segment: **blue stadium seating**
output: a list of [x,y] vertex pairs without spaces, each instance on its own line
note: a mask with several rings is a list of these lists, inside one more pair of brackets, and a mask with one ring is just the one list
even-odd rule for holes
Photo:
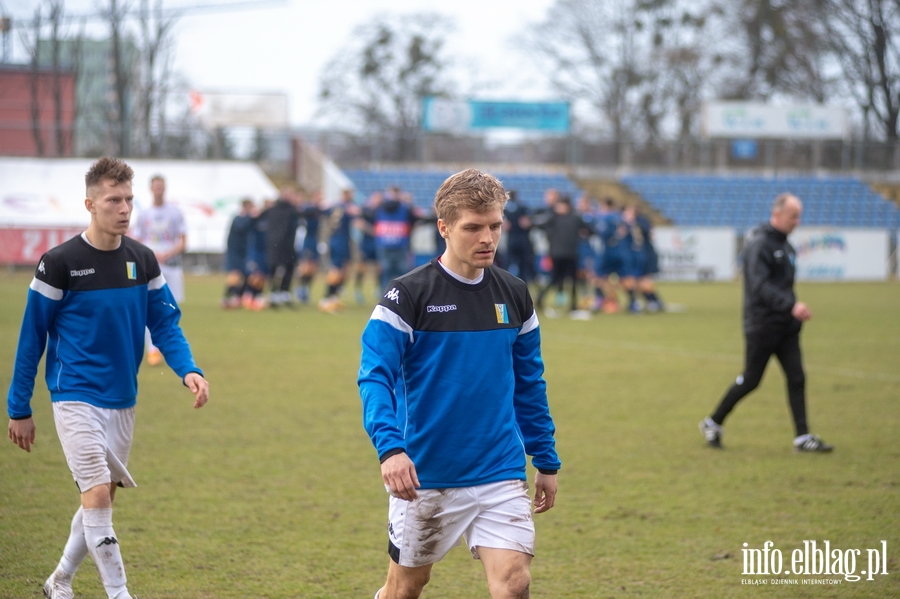
[[[804,204],[803,225],[808,226],[862,227],[900,229],[900,209],[873,191],[860,180],[848,177],[827,178],[794,176],[769,178],[746,176],[719,176],[664,174],[623,176],[621,182],[638,194],[665,217],[680,226],[729,226],[743,231],[767,219],[772,199],[781,192],[789,191],[800,197]],[[364,198],[395,185],[412,194],[414,204],[425,209],[431,209],[434,196],[441,183],[452,173],[448,171],[397,170],[350,170],[345,172]],[[582,193],[572,180],[561,174],[494,173],[508,190],[516,189],[523,204],[533,208],[543,207],[543,191],[553,187],[575,199]]]
[[734,177],[666,174],[662,175],[631,175],[623,177],[621,182],[637,193],[664,216],[679,226],[727,226],[742,230],[752,227],[767,219],[772,200],[781,192],[789,191],[800,197],[804,205],[803,226],[865,227],[897,229],[900,225],[900,209],[894,204],[884,199],[856,178],[780,177],[774,178],[752,177]]
[[[378,170],[377,170],[350,170],[344,171],[362,197],[369,197],[372,193],[385,190],[394,185],[412,194],[414,205],[430,210],[436,192],[445,179],[451,175],[451,171]],[[581,192],[575,183],[563,174],[552,174],[492,173],[501,181],[507,190],[517,190],[518,198],[526,205],[533,208],[543,207],[543,196],[546,189],[554,188],[576,200]]]

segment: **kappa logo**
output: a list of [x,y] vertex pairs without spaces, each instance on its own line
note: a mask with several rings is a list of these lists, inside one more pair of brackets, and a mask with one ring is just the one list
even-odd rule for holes
[[106,537],[96,546],[99,547],[106,545],[111,545],[118,544],[117,538],[113,537]]
[[85,276],[88,275],[95,274],[95,269],[91,268],[87,268],[89,269],[73,270],[70,271],[70,276],[75,277]]
[[42,261],[39,263],[38,270],[41,274],[42,273],[46,274],[46,272],[43,261]]
[[400,298],[399,292],[396,287],[394,287],[386,293],[383,297],[398,304],[399,304],[399,296]]
[[449,305],[428,305],[426,309],[429,313],[437,312],[438,313],[443,313],[457,310],[457,306],[454,304]]

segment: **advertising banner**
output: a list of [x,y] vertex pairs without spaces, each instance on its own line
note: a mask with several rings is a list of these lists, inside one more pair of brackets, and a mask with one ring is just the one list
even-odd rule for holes
[[26,265],[37,264],[41,256],[46,252],[84,231],[87,224],[80,227],[48,228],[12,228],[8,229],[0,228],[0,264]]
[[288,99],[286,94],[280,93],[223,93],[193,90],[188,93],[192,113],[199,118],[204,125],[211,128],[219,127],[240,126],[263,128],[284,128],[288,126]]
[[774,106],[760,103],[744,102],[709,102],[704,105],[702,116],[702,130],[705,135],[711,137],[738,138],[818,139],[841,139],[846,136],[848,129],[847,111],[840,107],[832,107],[813,104]]
[[855,229],[807,228],[802,227],[795,230],[788,239],[796,250],[796,276],[797,280],[842,281],[862,281],[887,280],[890,274],[888,258],[890,243],[888,230],[874,229]]
[[570,123],[568,102],[508,102],[471,100],[463,101],[431,97],[427,97],[423,99],[422,126],[423,131],[460,133],[493,128],[512,128],[545,131],[551,133],[568,133]]
[[698,281],[711,281],[732,280],[736,275],[736,237],[734,229],[722,227],[677,228],[673,227],[658,227],[653,230],[653,242],[659,258],[660,279],[665,280]]
[[[152,203],[149,185],[151,176],[158,174],[166,179],[166,201],[178,206],[186,219],[188,252],[219,253],[225,250],[225,241],[232,217],[238,212],[241,199],[247,197],[259,204],[265,199],[274,199],[278,192],[258,166],[250,162],[153,160],[134,159],[128,161],[135,174],[133,185],[134,209],[132,224],[136,222],[141,210]],[[45,231],[43,239],[48,243],[53,240],[54,231],[83,231],[91,220],[84,204],[85,191],[84,176],[93,161],[86,159],[0,158],[0,230],[13,230],[4,236],[4,244],[13,242],[25,244],[16,255],[36,263],[42,252],[33,257],[34,231]]]

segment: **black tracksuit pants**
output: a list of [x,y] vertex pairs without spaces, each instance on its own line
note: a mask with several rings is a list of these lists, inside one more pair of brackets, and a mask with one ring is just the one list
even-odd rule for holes
[[788,398],[797,436],[808,434],[805,403],[805,377],[799,340],[799,327],[768,328],[745,333],[746,350],[744,371],[726,393],[712,417],[713,421],[721,425],[739,401],[757,387],[762,377],[769,359],[773,354],[778,358],[786,377]]
[[552,258],[551,282],[539,291],[536,303],[539,309],[543,310],[543,304],[545,295],[551,288],[556,287],[558,292],[562,292],[564,288],[564,284],[567,279],[571,281],[570,310],[575,312],[577,305],[577,258]]

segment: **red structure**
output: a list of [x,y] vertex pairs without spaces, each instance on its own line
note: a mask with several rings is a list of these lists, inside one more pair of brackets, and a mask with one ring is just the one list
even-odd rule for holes
[[[47,69],[34,70],[28,65],[0,65],[0,155],[61,157],[73,155],[73,135],[76,110],[75,97],[75,77],[71,71],[60,70],[56,73]],[[57,104],[59,104],[59,117],[57,117]]]

